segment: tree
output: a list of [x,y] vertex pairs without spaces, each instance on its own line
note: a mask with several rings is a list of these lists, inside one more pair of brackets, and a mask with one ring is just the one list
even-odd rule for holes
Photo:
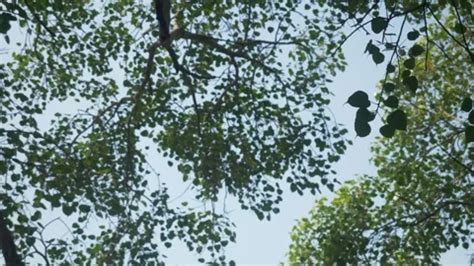
[[[327,108],[329,93],[326,84],[333,75],[344,66],[342,55],[326,56],[339,39],[329,22],[319,20],[327,11],[324,6],[292,1],[155,1],[153,5],[134,1],[26,1],[1,2],[0,31],[9,43],[14,27],[25,29],[27,42],[9,52],[11,59],[0,64],[0,122],[0,173],[5,179],[2,195],[4,226],[14,238],[21,258],[40,256],[46,263],[136,263],[154,260],[162,262],[162,248],[171,246],[171,240],[178,238],[210,262],[224,261],[223,248],[236,237],[230,220],[215,208],[203,209],[170,206],[166,184],[153,181],[154,170],[148,156],[153,150],[161,155],[182,174],[183,181],[190,184],[198,200],[212,203],[228,194],[236,198],[244,209],[251,209],[261,220],[279,212],[277,205],[282,199],[281,183],[288,183],[292,191],[317,193],[321,184],[333,186],[331,166],[345,150],[348,142],[343,136],[347,131],[331,120]],[[70,103],[78,101],[83,107],[73,114],[57,112],[51,125],[43,126],[39,117],[49,110],[54,102]],[[58,223],[65,223],[69,229],[67,238],[48,238],[42,232]],[[48,220],[53,212],[59,219]],[[10,243],[1,248],[13,248]]]
[[[7,235],[12,235],[18,251],[21,257],[39,256],[47,263],[139,263],[151,260],[162,261],[162,251],[177,237],[202,256],[201,261],[224,262],[223,248],[236,237],[230,220],[216,208],[204,209],[170,206],[167,185],[152,178],[155,173],[149,154],[157,152],[180,171],[184,183],[189,183],[197,199],[214,204],[228,194],[234,197],[244,209],[250,209],[261,220],[279,212],[278,204],[283,198],[282,184],[287,184],[291,191],[302,194],[307,191],[316,194],[323,185],[332,190],[337,181],[331,167],[341,156],[350,142],[344,137],[348,131],[332,120],[327,107],[331,93],[326,86],[337,72],[344,69],[344,60],[339,48],[352,34],[345,36],[340,28],[354,20],[357,32],[370,24],[373,32],[382,34],[382,43],[370,42],[367,49],[376,63],[383,63],[385,53],[399,51],[402,43],[390,41],[388,27],[392,20],[404,17],[416,24],[430,23],[452,4],[459,14],[458,33],[449,36],[456,40],[467,35],[462,19],[469,17],[470,4],[465,1],[439,4],[391,1],[369,3],[365,1],[270,1],[176,1],[156,0],[150,3],[130,1],[22,1],[0,3],[0,31],[8,43],[13,27],[25,29],[27,41],[9,54],[11,58],[0,65],[0,120],[2,124],[0,131],[0,174],[4,175],[3,216]],[[48,112],[55,102],[69,103],[79,101],[83,108],[72,114],[57,112],[52,125],[42,126],[38,117]],[[355,98],[355,105],[361,106],[355,126],[360,137],[370,133],[368,104]],[[44,229],[60,221],[70,227],[68,238],[44,238]],[[415,91],[418,77],[408,75],[404,83]],[[456,44],[471,56],[466,38]],[[60,219],[49,221],[45,217],[50,211],[61,214]],[[387,123],[390,129],[403,129],[395,118],[396,123]],[[420,56],[422,51],[413,45],[410,54]],[[380,11],[384,5],[390,11],[385,19]],[[98,219],[96,233],[92,233],[93,219]],[[406,118],[405,112],[398,112],[397,118]],[[385,109],[378,104],[374,113]],[[394,67],[390,58],[388,71]]]
[[[472,142],[473,115],[472,98],[474,91],[472,84],[472,62],[466,56],[465,50],[454,43],[444,30],[432,30],[429,37],[443,44],[444,50],[431,50],[425,60],[413,66],[408,63],[411,58],[408,54],[399,59],[404,64],[392,78],[381,82],[385,87],[380,89],[379,98],[388,84],[394,84],[395,88],[390,96],[384,100],[384,104],[394,110],[402,110],[410,119],[405,131],[395,134],[391,130],[389,138],[379,138],[372,149],[373,155],[372,160],[378,168],[377,176],[366,176],[346,182],[337,192],[335,198],[330,202],[325,199],[319,199],[307,218],[303,218],[293,230],[291,235],[292,241],[289,252],[290,264],[356,264],[361,263],[371,265],[375,263],[404,265],[437,264],[441,254],[460,245],[467,249],[474,241],[472,237],[474,220],[474,173],[473,169],[474,149]],[[420,83],[415,96],[410,90],[403,89],[403,72],[410,68]],[[425,46],[429,38],[423,38],[417,45]],[[387,111],[388,125],[394,111]],[[381,135],[388,135],[384,130],[385,126],[381,128]],[[456,17],[448,17],[448,23],[454,21]]]

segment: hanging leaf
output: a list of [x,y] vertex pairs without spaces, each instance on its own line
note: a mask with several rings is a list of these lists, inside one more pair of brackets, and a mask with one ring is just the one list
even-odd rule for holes
[[373,61],[377,64],[379,64],[384,62],[385,57],[383,53],[377,52],[378,53],[373,53],[372,56]]
[[468,143],[474,142],[474,126],[467,126],[465,132],[465,136],[467,144]]
[[410,57],[410,58],[404,61],[404,66],[409,69],[414,69],[415,65],[415,59],[414,57]]
[[1,13],[0,16],[0,33],[5,34],[6,34],[11,27],[10,22],[11,21],[15,21],[16,19],[17,18],[9,13]]
[[375,119],[375,114],[369,111],[368,109],[364,108],[359,108],[359,109],[356,113],[356,120],[359,120],[360,122],[364,122],[366,123]]
[[415,30],[412,30],[414,31],[410,31],[407,35],[407,38],[412,41],[417,39],[420,35],[419,31]]
[[415,93],[418,87],[418,81],[416,77],[414,76],[410,76],[403,79],[403,84],[411,91]]
[[461,106],[461,110],[465,112],[467,112],[471,111],[473,104],[472,99],[469,97],[467,97],[463,99]]
[[383,102],[385,106],[392,108],[397,108],[399,103],[399,101],[397,97],[392,95],[393,96],[390,96]]
[[355,123],[355,129],[357,136],[361,137],[365,137],[369,135],[371,131],[371,129],[370,125],[366,122],[356,120]]
[[355,92],[348,98],[348,102],[351,106],[359,108],[366,108],[370,106],[370,103],[369,98],[366,92],[360,90]]
[[395,129],[400,130],[406,130],[407,126],[407,117],[403,110],[398,109],[388,115],[387,119],[387,123],[392,127]]
[[417,44],[416,44],[409,50],[409,54],[414,57],[418,56],[422,54],[423,54],[424,50],[425,49],[421,46]]
[[385,18],[381,17],[377,17],[372,20],[371,25],[372,31],[377,34],[383,31],[388,25],[388,20]]
[[386,82],[383,86],[383,90],[388,93],[389,93],[395,90],[395,84],[390,82]]
[[387,124],[383,126],[379,129],[379,131],[382,136],[389,138],[393,137],[395,133],[395,128],[388,124]]
[[386,71],[389,73],[394,73],[396,69],[394,65],[390,64],[388,64],[386,68]]

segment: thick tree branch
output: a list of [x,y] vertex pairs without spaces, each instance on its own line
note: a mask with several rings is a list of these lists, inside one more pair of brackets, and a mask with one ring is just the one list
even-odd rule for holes
[[25,4],[32,14],[35,19],[40,25],[41,26],[53,37],[55,37],[55,33],[46,25],[44,21],[42,21],[38,15],[34,10],[31,5],[30,5],[28,0],[25,0]]
[[24,265],[21,258],[17,252],[17,248],[14,242],[12,232],[8,229],[4,215],[3,211],[0,211],[0,244],[5,262],[6,266],[11,266]]

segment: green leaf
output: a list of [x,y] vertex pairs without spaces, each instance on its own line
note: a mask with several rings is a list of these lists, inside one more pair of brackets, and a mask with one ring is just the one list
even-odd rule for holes
[[359,120],[360,122],[364,122],[366,123],[375,119],[375,114],[369,111],[368,109],[364,108],[359,108],[357,112],[356,113],[356,120]]
[[79,210],[84,213],[86,213],[90,211],[91,210],[90,206],[82,204],[83,205],[79,205]]
[[395,90],[395,84],[390,82],[386,82],[383,86],[383,90],[388,93],[389,93]]
[[396,70],[395,66],[391,64],[388,64],[386,70],[388,73],[394,73]]
[[454,27],[454,31],[460,34],[464,34],[467,30],[466,26],[464,26],[464,25],[460,23],[456,23]]
[[379,131],[382,136],[389,138],[393,137],[395,133],[395,128],[388,124],[387,124],[383,126],[379,129]]
[[471,110],[473,106],[473,102],[471,98],[469,97],[467,97],[463,99],[461,106],[461,110],[465,112],[467,112],[471,111]]
[[388,115],[387,119],[387,123],[392,127],[395,129],[400,130],[406,130],[407,126],[407,117],[404,111],[397,109]]
[[370,103],[368,95],[366,92],[360,90],[355,92],[348,98],[348,102],[351,106],[359,108],[366,108],[370,106]]
[[407,38],[412,41],[417,39],[420,35],[419,31],[415,30],[412,30],[414,31],[410,31],[407,35]]
[[41,212],[39,211],[35,211],[33,215],[31,216],[31,220],[34,221],[38,221],[42,216]]
[[410,57],[410,58],[404,61],[404,66],[409,69],[414,69],[415,65],[415,59],[414,57]]
[[409,54],[414,57],[418,56],[422,54],[423,54],[424,50],[425,49],[421,46],[417,44],[416,44],[409,50]]
[[384,54],[379,52],[375,53],[373,53],[372,56],[373,61],[377,64],[383,63],[383,62],[385,58]]
[[386,18],[380,17],[375,17],[371,22],[371,27],[373,32],[377,34],[385,30],[388,25],[388,21]]
[[397,97],[392,95],[393,96],[390,96],[386,99],[385,99],[383,103],[384,103],[385,106],[392,108],[397,108],[399,103],[399,101]]
[[357,136],[361,137],[365,137],[369,135],[371,131],[371,127],[370,126],[367,122],[361,121],[356,120],[355,125],[355,129]]
[[418,88],[418,81],[416,77],[414,76],[409,76],[403,79],[403,84],[411,91],[415,93]]
[[9,13],[1,13],[0,16],[0,33],[6,34],[11,27],[10,22],[16,20],[16,17],[15,17]]
[[26,241],[27,245],[32,246],[33,246],[35,242],[35,238],[33,237],[26,237]]
[[70,216],[74,211],[74,207],[66,205],[63,205],[62,207],[63,213],[67,215],[68,216]]
[[474,110],[470,112],[468,118],[468,122],[472,124],[474,124]]

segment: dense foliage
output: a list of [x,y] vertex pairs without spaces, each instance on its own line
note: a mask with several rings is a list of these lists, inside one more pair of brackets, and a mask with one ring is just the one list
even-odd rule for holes
[[[293,230],[289,258],[290,264],[364,264],[371,265],[375,263],[405,265],[435,264],[439,262],[440,255],[453,248],[461,246],[467,249],[474,244],[473,232],[474,218],[474,167],[474,148],[472,136],[473,122],[472,100],[474,93],[472,70],[472,63],[464,49],[455,43],[445,31],[438,29],[430,32],[430,37],[443,45],[444,49],[431,49],[426,58],[413,65],[407,63],[412,57],[405,55],[400,57],[401,68],[382,83],[378,98],[387,90],[387,84],[394,84],[389,96],[383,103],[392,109],[401,110],[409,119],[409,124],[403,123],[404,132],[394,134],[393,130],[385,131],[381,128],[382,135],[389,134],[391,138],[379,138],[372,149],[374,163],[378,170],[376,176],[365,176],[345,183],[330,203],[327,199],[319,199],[307,218],[303,218]],[[404,73],[408,69],[419,82],[415,96],[410,89],[404,89]],[[388,124],[396,111],[386,111]],[[417,44],[424,47],[428,39],[424,38]],[[448,16],[448,23],[456,19]]]
[[[251,209],[260,220],[279,212],[278,204],[282,199],[282,183],[288,183],[292,191],[317,193],[321,184],[333,186],[331,166],[346,149],[347,142],[343,137],[347,131],[331,121],[327,108],[329,92],[326,85],[343,63],[341,54],[326,56],[340,38],[332,30],[334,25],[320,18],[330,15],[324,6],[305,1],[158,1],[151,3],[136,1],[25,1],[14,4],[2,2],[0,16],[1,29],[7,43],[12,41],[7,59],[0,64],[0,146],[0,174],[5,179],[2,216],[12,231],[21,257],[39,256],[47,263],[110,263],[162,261],[162,248],[170,247],[174,238],[183,240],[190,249],[203,254],[202,258],[214,262],[224,260],[223,247],[235,239],[232,224],[221,210],[170,206],[167,185],[153,177],[155,162],[149,161],[149,154],[157,153],[177,168],[199,201],[214,202],[228,194],[234,197],[244,209]],[[43,230],[62,222],[69,228],[65,237],[48,237]],[[73,105],[76,100],[80,105],[77,111],[50,110],[54,106]],[[51,126],[40,121],[47,112],[55,112]],[[10,36],[19,32],[20,27],[26,33],[21,36]],[[15,41],[27,39],[15,49]],[[62,218],[51,220],[52,212]]]
[[[409,131],[418,118],[409,116],[408,109],[397,108],[404,98],[395,88],[401,84],[413,93],[421,94],[423,71],[416,71],[416,66],[429,58],[431,48],[447,49],[438,37],[429,36],[426,30],[429,23],[441,27],[468,63],[472,61],[467,28],[463,22],[472,16],[469,1],[325,1],[306,0],[184,1],[90,1],[22,0],[0,2],[0,31],[6,44],[7,54],[2,56],[0,67],[0,173],[4,179],[0,217],[0,235],[3,253],[7,262],[17,263],[31,258],[44,260],[45,264],[69,263],[120,264],[126,263],[163,262],[165,251],[177,238],[202,257],[199,261],[224,262],[224,247],[236,239],[231,220],[213,204],[230,196],[261,219],[269,219],[277,213],[285,185],[293,192],[317,194],[321,185],[333,189],[336,182],[332,165],[337,162],[349,143],[345,138],[347,131],[333,120],[327,108],[330,94],[327,85],[344,65],[340,47],[355,33],[369,29],[379,37],[368,43],[366,51],[377,65],[388,61],[387,74],[376,109],[369,110],[371,103],[366,92],[356,92],[348,103],[357,108],[355,127],[358,136],[365,136],[371,133],[370,121],[384,110],[387,114],[386,125],[380,132],[387,137],[418,133]],[[166,183],[157,178],[164,173],[151,158],[156,154],[177,169],[197,200],[208,203],[212,208],[198,208],[169,203],[170,194]],[[44,232],[60,223],[68,228],[65,235],[51,236]],[[453,10],[454,24],[441,21],[449,7]],[[472,141],[472,126],[464,126],[465,139]],[[404,35],[405,22],[420,26]],[[397,20],[403,20],[398,32],[393,33],[391,26]],[[414,43],[423,33],[427,41],[425,47]],[[343,27],[353,25],[354,31],[344,36]],[[390,160],[390,154],[381,154],[379,161]],[[59,106],[73,108],[65,112],[53,109]],[[50,113],[54,113],[52,123],[44,122]],[[408,37],[408,45],[402,42],[401,35]]]

